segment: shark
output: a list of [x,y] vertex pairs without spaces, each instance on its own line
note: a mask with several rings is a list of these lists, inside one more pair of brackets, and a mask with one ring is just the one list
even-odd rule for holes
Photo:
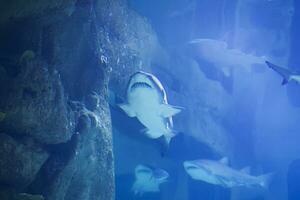
[[276,72],[280,75],[281,75],[283,79],[282,84],[283,85],[285,85],[291,81],[293,81],[299,84],[300,84],[300,73],[293,72],[287,69],[276,65],[268,61],[266,61],[267,66]]
[[219,40],[202,38],[198,39],[194,39],[187,43],[191,46],[194,52],[194,57],[200,57],[205,60],[211,63],[216,67],[220,69],[223,73],[227,77],[231,75],[233,68],[239,66],[243,68],[247,71],[251,71],[251,67],[263,65],[265,57],[263,56],[261,57],[245,53],[239,49],[229,48],[226,42]]
[[222,87],[230,94],[233,92],[234,72],[237,69],[242,69],[246,72],[260,72],[265,69],[263,67],[265,58],[264,56],[260,57],[254,55],[248,54],[238,49],[233,48],[229,48],[227,42],[220,40],[211,39],[205,38],[197,38],[199,39],[194,39],[188,42],[187,43],[188,56],[192,57],[196,62],[201,70],[208,79],[219,82]]
[[140,195],[140,196],[147,192],[159,192],[160,190],[160,185],[168,180],[169,176],[168,172],[162,169],[156,168],[147,165],[143,165],[141,164],[136,166],[135,171],[135,180],[132,187],[132,191],[133,191],[135,195]]
[[211,184],[218,185],[222,186],[226,188],[242,187],[251,188],[260,188],[267,189],[272,177],[272,173],[267,174],[259,176],[254,176],[250,175],[249,167],[244,168],[240,170],[236,170],[228,166],[228,158],[225,157],[220,160],[216,161],[212,160],[199,160],[185,161],[183,164],[185,170],[190,177],[195,180],[200,180]]
[[168,104],[167,95],[165,90],[163,86],[159,80],[154,75],[142,71],[138,71],[131,76],[127,86],[127,100],[125,103],[117,105],[130,117],[136,117],[146,128],[142,132],[146,134],[149,138],[154,139],[159,138],[163,136],[165,140],[168,146],[172,138],[176,135],[176,131],[173,130],[173,121],[171,117],[182,111],[182,107],[174,106]]

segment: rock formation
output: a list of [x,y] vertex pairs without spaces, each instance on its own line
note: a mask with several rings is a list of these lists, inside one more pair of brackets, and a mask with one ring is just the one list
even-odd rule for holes
[[0,9],[0,112],[0,153],[1,157],[0,166],[0,199],[27,199],[72,200],[76,199],[85,200],[113,200],[115,191],[114,180],[114,160],[112,150],[112,133],[110,112],[108,104],[108,84],[110,80],[113,91],[120,96],[127,80],[132,72],[149,63],[148,59],[156,47],[149,48],[156,39],[147,21],[128,8],[124,0],[103,0],[56,0],[44,2],[35,1],[25,2],[15,0],[10,2],[1,2]]

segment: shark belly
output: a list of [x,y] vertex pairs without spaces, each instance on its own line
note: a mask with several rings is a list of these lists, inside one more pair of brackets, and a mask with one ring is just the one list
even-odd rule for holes
[[163,117],[160,116],[159,112],[159,108],[161,104],[159,95],[158,95],[156,91],[152,89],[137,89],[137,90],[131,93],[128,97],[129,103],[135,112],[138,119],[148,130],[144,132],[151,138],[156,138],[160,137],[166,133],[167,133],[167,130],[165,122]]
[[152,113],[148,112],[150,113],[143,113],[137,114],[137,117],[142,124],[147,128],[146,133],[149,137],[153,138],[157,138],[162,136],[163,135],[167,133],[166,128],[162,118],[159,117],[155,114],[157,113]]

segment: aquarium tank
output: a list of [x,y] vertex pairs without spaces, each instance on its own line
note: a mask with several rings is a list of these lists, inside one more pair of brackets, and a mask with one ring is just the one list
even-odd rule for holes
[[294,0],[1,0],[0,5],[0,200],[300,200],[300,0]]

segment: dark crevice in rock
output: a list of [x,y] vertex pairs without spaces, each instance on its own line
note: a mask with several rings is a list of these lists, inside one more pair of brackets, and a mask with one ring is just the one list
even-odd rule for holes
[[24,138],[21,140],[16,140],[12,137],[4,133],[0,133],[0,152],[1,156],[0,167],[1,167],[0,174],[0,183],[11,186],[18,190],[22,190],[28,186],[34,178],[37,173],[42,165],[47,159],[49,155],[39,144],[35,143],[32,139],[28,138]]
[[75,148],[77,143],[77,139],[78,135],[73,135],[70,141],[64,143],[53,145],[48,145],[44,147],[50,154],[51,155],[41,168],[35,179],[30,185],[27,189],[26,192],[33,194],[40,194],[45,195],[47,194],[49,189],[49,185],[53,184],[53,183],[55,179],[62,170],[63,170],[67,163],[76,152],[75,153]]
[[22,98],[26,99],[27,98],[36,98],[37,96],[37,92],[29,88],[25,88],[23,89]]

